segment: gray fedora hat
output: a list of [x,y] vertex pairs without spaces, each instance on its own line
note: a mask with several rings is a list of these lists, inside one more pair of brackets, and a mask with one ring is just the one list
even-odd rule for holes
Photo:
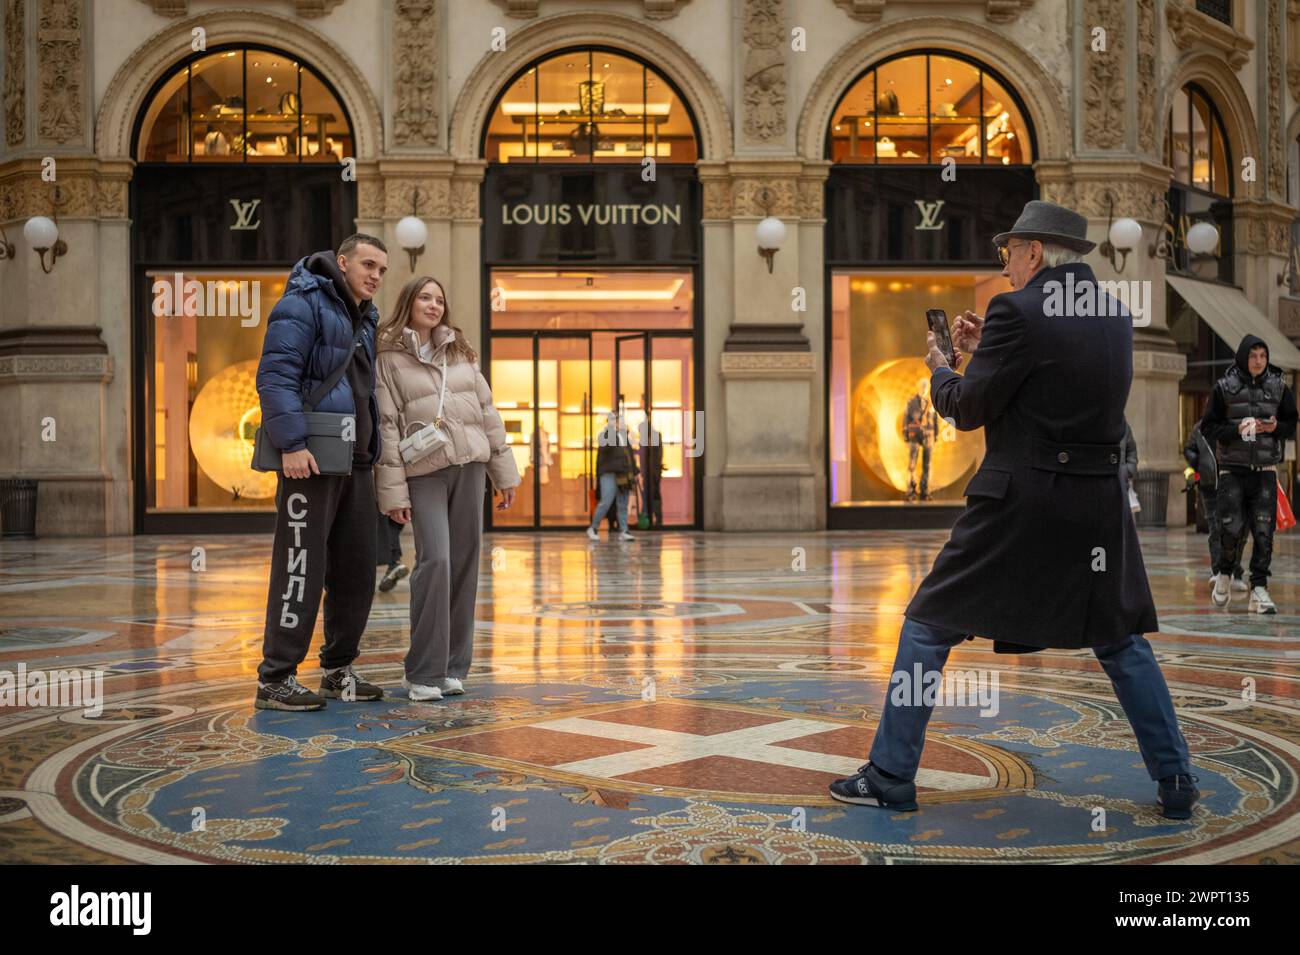
[[1087,218],[1065,207],[1041,200],[1031,200],[1024,206],[1021,215],[1009,231],[996,235],[993,240],[995,245],[1002,246],[1012,237],[1053,243],[1081,253],[1090,252],[1097,244],[1086,239]]

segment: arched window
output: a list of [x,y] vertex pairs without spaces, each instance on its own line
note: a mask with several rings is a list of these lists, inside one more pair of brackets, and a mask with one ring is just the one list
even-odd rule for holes
[[1173,169],[1173,181],[1228,199],[1232,196],[1231,158],[1221,115],[1205,91],[1195,84],[1188,84],[1177,92],[1169,115],[1165,148],[1165,163]]
[[1027,165],[1033,162],[1033,133],[1017,97],[997,74],[975,61],[953,52],[904,53],[875,64],[854,81],[836,106],[827,138],[827,157],[838,163],[940,164],[949,159],[965,164]]
[[350,122],[337,96],[321,76],[289,54],[262,47],[243,46],[219,49],[193,56],[157,86],[139,121],[136,156],[139,162],[231,163],[339,162],[355,153]]
[[496,103],[484,137],[483,156],[491,163],[638,163],[647,156],[661,162],[686,163],[698,160],[698,137],[694,119],[672,84],[648,65],[625,54],[598,48],[587,48],[554,54],[534,61],[514,77]]

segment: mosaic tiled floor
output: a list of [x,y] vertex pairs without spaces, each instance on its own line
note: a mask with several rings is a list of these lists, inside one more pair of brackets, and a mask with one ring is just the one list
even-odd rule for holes
[[[0,708],[0,862],[674,862],[721,863],[1108,862],[1300,862],[1300,706],[1300,547],[1296,533],[1278,536],[1272,585],[1278,616],[1247,616],[1241,595],[1227,612],[1209,607],[1203,537],[1181,529],[1141,535],[1163,630],[1153,638],[1196,761],[1204,800],[1190,823],[1162,819],[1124,716],[1091,653],[1054,651],[1026,657],[995,657],[985,640],[955,649],[948,668],[997,672],[1000,692],[996,715],[957,705],[937,708],[919,778],[921,811],[900,815],[833,803],[824,787],[865,760],[882,699],[904,606],[946,535],[936,531],[767,535],[641,534],[633,544],[591,543],[577,534],[493,535],[484,550],[475,663],[465,696],[430,704],[409,703],[398,687],[406,638],[408,582],[377,598],[358,666],[391,692],[380,704],[332,702],[325,711],[292,715],[252,709],[270,541],[265,536],[0,542],[0,670],[92,668],[104,671],[104,710]],[[310,686],[317,680],[314,648],[301,674]],[[205,570],[194,570],[196,546],[204,548]]]

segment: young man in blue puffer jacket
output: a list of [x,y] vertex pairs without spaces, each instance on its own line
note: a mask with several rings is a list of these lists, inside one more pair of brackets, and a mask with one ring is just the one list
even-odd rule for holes
[[[372,302],[387,269],[386,247],[374,236],[355,234],[342,241],[337,252],[319,252],[301,259],[292,270],[283,296],[270,313],[257,378],[263,429],[282,456],[262,660],[255,706],[262,709],[315,710],[325,707],[325,697],[352,700],[381,700],[383,689],[360,680],[353,668],[373,598],[377,507],[371,466],[379,457],[379,433],[373,374],[377,311]],[[313,410],[355,416],[355,442],[350,475],[322,475],[308,446],[303,401],[346,360],[348,369]],[[299,683],[295,672],[308,651],[323,588],[325,592],[324,641],[320,656],[324,674],[318,696]]]

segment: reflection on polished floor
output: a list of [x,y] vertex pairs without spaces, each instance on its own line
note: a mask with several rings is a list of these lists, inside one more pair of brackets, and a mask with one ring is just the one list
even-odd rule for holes
[[[1226,612],[1209,607],[1204,537],[1181,529],[1141,535],[1163,631],[1153,637],[1196,763],[1204,800],[1189,824],[1162,819],[1126,721],[1091,653],[1052,651],[1026,657],[995,657],[984,640],[955,649],[949,666],[998,676],[997,713],[956,705],[937,708],[922,766],[920,812],[900,815],[833,803],[825,785],[863,762],[876,723],[904,606],[946,533],[640,534],[635,542],[591,544],[577,534],[495,534],[484,549],[475,663],[464,696],[433,704],[410,704],[398,687],[406,639],[408,582],[376,598],[358,667],[391,692],[380,704],[332,702],[325,711],[293,715],[252,709],[270,543],[269,537],[149,537],[0,543],[0,670],[92,668],[104,672],[104,710],[0,707],[0,862],[369,862],[818,863],[998,861],[1294,863],[1300,861],[1300,705],[1300,548],[1293,533],[1277,537],[1272,586],[1278,616],[1248,616],[1241,598]],[[316,685],[315,649],[301,675]]]

